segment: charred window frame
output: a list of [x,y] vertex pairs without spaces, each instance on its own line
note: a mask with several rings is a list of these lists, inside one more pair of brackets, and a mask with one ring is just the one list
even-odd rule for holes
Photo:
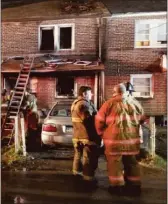
[[57,43],[58,50],[73,50],[75,46],[75,28],[74,24],[59,24],[58,27],[58,45]]
[[56,46],[55,39],[55,26],[43,26],[41,27],[40,28],[40,44],[39,48],[41,51],[50,50],[52,51],[55,50]]
[[56,79],[56,93],[55,97],[58,98],[73,98],[77,97],[77,84],[74,77],[72,76],[67,76],[63,75],[65,76],[58,76]]
[[75,48],[75,25],[73,24],[58,24],[56,25],[40,25],[39,30],[39,34],[38,39],[39,37],[38,44],[38,49],[41,51],[49,51],[70,50],[74,50]]
[[15,85],[16,85],[17,77],[18,76],[4,76],[3,83],[3,88],[7,90],[9,92],[14,89]]

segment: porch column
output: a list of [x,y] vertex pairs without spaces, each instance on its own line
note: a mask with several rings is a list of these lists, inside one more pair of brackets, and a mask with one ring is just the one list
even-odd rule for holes
[[150,141],[149,146],[150,150],[149,148],[151,156],[154,157],[155,155],[155,138],[156,132],[155,121],[155,117],[150,117]]
[[100,107],[105,101],[105,96],[104,92],[105,78],[104,71],[101,71],[100,76]]
[[94,104],[97,110],[98,100],[98,75],[96,72],[95,77],[95,81],[94,85],[95,83],[94,88]]

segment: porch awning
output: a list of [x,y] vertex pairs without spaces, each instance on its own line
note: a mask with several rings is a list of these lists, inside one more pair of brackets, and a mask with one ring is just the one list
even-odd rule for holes
[[[52,72],[69,71],[75,71],[86,70],[88,71],[95,70],[99,71],[104,70],[104,64],[98,61],[74,60],[56,59],[58,60],[51,60],[37,61],[36,59],[32,68],[31,73],[48,73]],[[22,60],[18,60],[10,59],[5,62],[2,63],[1,68],[1,72],[4,73],[19,73],[23,61]]]

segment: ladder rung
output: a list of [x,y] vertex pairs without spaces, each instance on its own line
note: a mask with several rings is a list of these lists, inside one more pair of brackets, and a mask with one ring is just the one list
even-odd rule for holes
[[24,90],[24,88],[22,87],[15,87],[15,91],[16,89],[20,90]]
[[27,80],[27,78],[19,78],[19,82],[26,82]]
[[18,109],[20,107],[16,106],[10,106],[10,108]]
[[7,122],[6,125],[14,125],[14,123],[11,123]]
[[4,130],[11,131],[14,129],[12,128],[4,128]]
[[24,87],[25,83],[18,83],[17,86],[20,85],[18,86],[22,86],[23,85]]
[[16,114],[18,113],[14,111],[10,111],[11,114]]
[[20,77],[27,77],[29,75],[27,74],[20,74]]
[[11,104],[16,104],[17,102],[17,104],[21,102],[19,101],[13,101],[12,99]]
[[23,97],[21,96],[15,96],[14,94],[13,98],[20,99]]
[[15,119],[15,116],[10,115],[8,118],[11,119]]

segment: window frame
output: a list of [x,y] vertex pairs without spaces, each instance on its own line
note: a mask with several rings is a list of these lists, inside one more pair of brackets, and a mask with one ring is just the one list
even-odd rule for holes
[[[42,31],[41,33],[42,28],[52,28],[54,29],[53,33],[54,31],[54,50],[52,50],[53,52],[56,51],[73,51],[75,48],[75,24],[73,23],[70,23],[66,24],[53,24],[41,25],[39,26],[38,35],[38,49],[40,52],[44,52],[49,50],[42,50],[40,49],[41,47]],[[67,27],[71,27],[72,29],[72,33],[71,37],[72,35],[71,42],[71,48],[65,49],[61,49],[60,46],[60,28],[64,28]]]
[[[57,49],[60,50],[74,50],[75,46],[75,25],[73,24],[58,24],[57,27],[57,34],[58,32],[57,41]],[[66,27],[71,27],[72,29],[72,33],[71,38],[72,36],[71,41],[71,48],[65,49],[61,49],[60,46],[60,28],[68,28]]]
[[71,96],[57,95],[57,90],[56,89],[58,77],[55,78],[55,98],[59,99],[60,97],[60,99],[63,98],[67,98],[65,99],[72,98],[76,98],[77,96],[77,83],[74,76],[73,75],[74,81],[74,94],[75,95]]
[[[150,19],[146,20],[135,20],[135,24],[134,37],[134,48],[163,48],[167,47],[167,43],[165,44],[156,44],[157,41],[155,42],[151,39],[157,36],[156,35],[159,33],[155,31],[153,32],[149,32],[149,42],[151,42],[151,45],[147,46],[139,45],[135,44],[139,41],[137,40],[138,38],[138,24],[142,23],[145,24],[149,24],[150,28],[149,27],[149,31],[151,31],[151,28],[155,28],[156,26],[156,29],[158,24],[164,24],[164,22],[167,26],[167,20],[165,19]],[[166,36],[166,33],[165,34]],[[166,38],[167,40],[167,37]]]
[[[134,86],[133,79],[136,78],[145,78],[143,79],[148,78],[150,79],[150,94],[147,96],[138,96],[135,94],[134,93],[139,93],[137,92],[133,92],[133,97],[134,96],[137,98],[153,98],[154,97],[154,93],[153,88],[154,87],[153,80],[153,75],[151,74],[131,74],[130,77],[130,81],[134,88]],[[142,93],[141,91],[140,93]]]

